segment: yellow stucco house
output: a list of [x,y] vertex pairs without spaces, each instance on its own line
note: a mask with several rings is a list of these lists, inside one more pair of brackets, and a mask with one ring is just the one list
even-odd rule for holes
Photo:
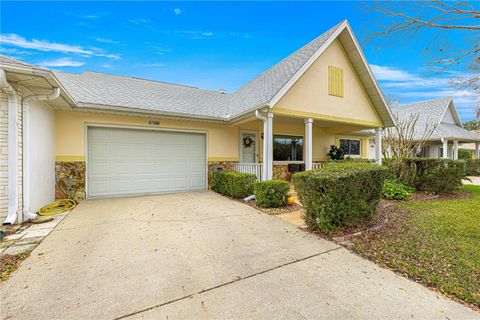
[[[292,170],[313,169],[326,159],[330,145],[341,144],[346,147],[352,157],[374,157],[381,162],[381,128],[394,125],[394,120],[368,64],[347,21],[343,21],[266,71],[233,93],[214,91],[155,81],[90,72],[77,75],[42,69],[5,56],[1,58],[1,79],[2,163],[0,208],[2,216],[8,224],[28,218],[42,206],[58,197],[73,196],[77,198],[114,196],[208,189],[209,172],[225,169],[256,173],[260,179],[288,178]],[[352,134],[366,129],[376,129],[376,151],[370,152],[369,135]]]

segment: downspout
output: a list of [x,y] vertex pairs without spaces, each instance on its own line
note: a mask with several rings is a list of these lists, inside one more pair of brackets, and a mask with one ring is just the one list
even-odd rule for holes
[[30,130],[29,103],[32,101],[43,101],[52,100],[58,98],[60,94],[60,90],[58,87],[54,87],[52,93],[48,95],[32,95],[26,96],[23,100],[23,118],[22,116],[23,124],[23,216],[19,219],[21,223],[24,220],[32,220],[36,219],[38,215],[35,213],[30,212],[30,193],[30,182],[31,178],[30,171]]
[[8,116],[8,213],[3,225],[10,225],[15,223],[17,219],[18,203],[18,151],[17,134],[18,136],[17,121],[18,116],[17,107],[18,102],[17,93],[13,87],[8,83],[5,71],[0,69],[0,89],[8,95],[8,110],[7,108]]
[[265,181],[268,174],[267,170],[268,170],[267,164],[268,151],[267,147],[268,147],[266,142],[268,137],[267,138],[268,132],[268,125],[267,118],[261,115],[258,109],[257,111],[256,109],[255,114],[256,118],[263,121],[263,156],[262,181]]

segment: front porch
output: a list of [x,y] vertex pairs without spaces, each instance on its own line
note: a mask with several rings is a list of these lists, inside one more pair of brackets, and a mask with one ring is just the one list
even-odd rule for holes
[[[292,174],[299,171],[318,169],[329,160],[328,153],[331,145],[342,146],[348,150],[346,157],[365,159],[373,159],[380,164],[382,160],[381,151],[381,124],[361,120],[324,118],[319,115],[311,115],[307,117],[298,114],[288,115],[278,112],[274,108],[263,113],[257,112],[256,119],[249,119],[238,125],[238,139],[239,161],[232,164],[232,169],[239,172],[255,174],[258,180],[290,180]],[[375,144],[371,145],[370,141],[372,133],[366,129],[375,129]],[[373,153],[369,151],[371,147],[375,149]]]

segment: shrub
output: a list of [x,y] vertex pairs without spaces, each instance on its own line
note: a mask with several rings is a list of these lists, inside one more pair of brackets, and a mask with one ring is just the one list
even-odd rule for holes
[[343,160],[345,156],[345,151],[344,149],[340,147],[340,148],[334,145],[331,145],[328,154],[329,159],[334,160]]
[[394,159],[388,162],[388,166],[394,174],[397,180],[404,184],[414,188],[420,191],[424,191],[434,193],[450,192],[458,189],[462,184],[462,179],[466,177],[465,170],[465,165],[464,161],[445,159],[407,158],[409,159]]
[[371,216],[375,212],[380,199],[387,170],[381,166],[371,164],[346,162],[328,165],[316,170],[303,172],[294,174],[292,178],[295,188],[304,207],[304,220],[310,228],[317,228],[326,233],[338,227],[345,226],[354,226],[363,220]]
[[458,159],[462,160],[471,159],[472,157],[472,152],[466,149],[460,149],[462,148],[458,149]]
[[405,200],[409,198],[415,191],[415,189],[411,187],[405,185],[401,183],[394,179],[386,179],[384,184],[382,193],[384,198],[386,199],[393,200]]
[[257,182],[254,189],[255,197],[257,205],[263,207],[278,207],[287,205],[289,191],[290,187],[287,181],[279,180],[271,180],[269,181],[265,181]]
[[467,159],[466,161],[465,159],[466,173],[467,175],[476,176],[480,176],[480,159]]
[[253,174],[242,173],[230,171],[223,171],[219,172],[215,172],[213,175],[212,184],[212,190],[224,195],[233,197],[237,198],[241,198],[246,197],[253,194],[254,190],[254,185],[256,181],[256,176]]

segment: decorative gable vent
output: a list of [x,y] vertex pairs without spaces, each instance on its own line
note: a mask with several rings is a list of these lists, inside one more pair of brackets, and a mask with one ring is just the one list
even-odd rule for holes
[[329,65],[328,68],[328,91],[329,95],[340,97],[343,97],[344,93],[343,69]]

